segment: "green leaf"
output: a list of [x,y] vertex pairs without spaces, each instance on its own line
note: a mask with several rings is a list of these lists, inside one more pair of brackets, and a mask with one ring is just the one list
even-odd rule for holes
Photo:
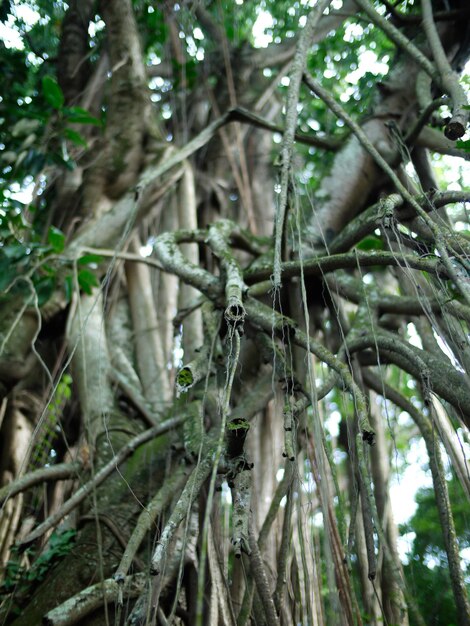
[[368,251],[373,250],[383,250],[384,248],[383,242],[380,238],[373,236],[367,236],[356,246],[360,250]]
[[82,265],[97,264],[101,263],[103,261],[103,257],[99,255],[95,254],[85,254],[77,261],[78,265]]
[[67,304],[71,302],[73,291],[73,276],[69,275],[65,277],[64,286],[65,296]]
[[7,258],[13,261],[16,261],[26,256],[27,256],[27,248],[23,244],[19,243],[15,243],[15,244],[3,246],[1,249],[1,253]]
[[456,142],[456,147],[465,151],[466,152],[470,152],[470,140],[466,140],[464,141],[460,140]]
[[42,80],[42,85],[44,97],[51,106],[56,109],[62,109],[64,102],[64,96],[62,90],[54,78],[46,75]]
[[97,126],[101,126],[102,124],[100,120],[89,113],[87,110],[80,107],[72,107],[64,110],[66,118],[69,123],[82,124],[89,124]]
[[16,276],[16,270],[14,266],[8,262],[8,260],[4,258],[0,258],[0,292],[5,291],[8,286],[12,283]]
[[87,148],[87,143],[85,139],[76,131],[72,129],[68,128],[67,127],[64,131],[64,136],[75,144],[81,147]]
[[65,236],[63,232],[57,228],[51,225],[48,232],[48,242],[51,246],[54,252],[59,254],[64,250],[65,242]]
[[88,295],[92,294],[93,287],[98,286],[98,281],[94,273],[89,270],[83,269],[78,274],[78,282],[80,287],[82,291]]
[[55,279],[52,277],[43,277],[35,284],[35,288],[37,295],[38,301],[38,305],[40,307],[48,301],[52,295],[54,291],[55,285]]

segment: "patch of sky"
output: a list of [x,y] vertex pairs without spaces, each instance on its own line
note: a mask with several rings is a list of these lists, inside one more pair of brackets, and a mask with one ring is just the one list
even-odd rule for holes
[[428,458],[424,440],[420,439],[414,439],[410,441],[408,451],[406,454],[406,467],[402,473],[393,475],[390,482],[390,494],[392,502],[394,519],[397,524],[405,523],[415,513],[417,506],[415,499],[415,495],[417,490],[422,487],[432,487],[432,478],[430,472],[427,468]]
[[91,37],[95,37],[97,33],[104,29],[105,25],[104,21],[100,19],[96,23],[94,22],[90,22],[88,29],[89,36]]
[[274,26],[274,20],[271,14],[267,11],[260,9],[252,29],[255,47],[260,48],[266,48],[273,40],[273,35],[266,31]]

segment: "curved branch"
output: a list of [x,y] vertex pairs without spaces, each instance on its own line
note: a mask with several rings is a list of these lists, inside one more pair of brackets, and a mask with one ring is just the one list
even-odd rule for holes
[[421,0],[423,16],[423,26],[439,73],[441,86],[450,95],[452,102],[453,114],[451,120],[446,124],[445,134],[448,139],[455,140],[460,138],[465,134],[469,116],[467,98],[465,93],[459,82],[459,77],[452,69],[444,50],[434,22],[431,4],[430,0]]
[[[379,314],[389,313],[396,315],[406,315],[415,316],[422,315],[430,311],[438,314],[444,309],[449,311],[449,313],[458,319],[464,320],[470,323],[470,309],[458,302],[449,299],[445,300],[438,297],[431,297],[421,298],[403,295],[399,296],[384,294],[380,294],[374,291],[373,296],[374,307],[376,307]],[[359,280],[347,275],[334,275],[326,278],[326,282],[333,291],[352,302],[359,304],[362,299],[364,291],[364,284]]]
[[439,77],[437,70],[429,60],[403,33],[384,17],[378,13],[370,3],[366,0],[355,0],[356,4],[366,13],[373,23],[377,26],[388,36],[391,41],[401,48],[430,76],[434,79],[438,79]]
[[14,496],[40,483],[67,479],[77,474],[82,469],[83,465],[82,461],[76,461],[71,463],[63,463],[39,469],[28,473],[9,484],[0,488],[0,505],[9,498]]
[[[104,603],[116,601],[119,593],[122,593],[122,588],[112,579],[108,579],[85,588],[78,593],[47,613],[43,619],[44,626],[71,626],[77,623],[104,604]],[[138,596],[143,592],[147,577],[144,573],[140,573],[135,575],[126,577],[124,584],[124,595],[128,598],[133,598]]]
[[467,624],[470,619],[470,606],[460,564],[460,559],[456,531],[451,509],[441,452],[435,431],[428,418],[423,415],[414,405],[389,385],[375,376],[370,371],[364,370],[363,375],[364,380],[368,386],[380,395],[384,395],[400,408],[408,413],[417,425],[425,442],[429,460],[437,506],[444,544],[448,559],[450,577],[460,623]]
[[[352,252],[326,256],[316,257],[302,261],[290,261],[282,264],[282,273],[287,279],[301,274],[302,265],[305,276],[316,276],[320,277],[327,273],[340,269],[355,269],[359,267],[390,266],[405,267],[427,272],[442,277],[447,277],[439,257],[431,258],[427,257],[423,258],[413,255],[398,255],[392,252],[356,250]],[[245,280],[247,284],[251,284],[268,279],[272,272],[272,263],[267,263],[245,271]]]
[[417,380],[422,382],[426,391],[433,392],[454,406],[459,416],[468,428],[470,428],[470,385],[467,377],[453,367],[444,355],[440,357],[410,345],[396,335],[382,330],[375,333],[366,334],[360,337],[356,336],[346,344],[349,352],[357,352],[366,349],[378,350],[381,358],[385,358],[413,376]]
[[63,517],[69,513],[112,474],[124,460],[130,456],[138,447],[151,440],[166,433],[182,424],[185,418],[184,415],[166,420],[159,425],[141,433],[133,438],[105,465],[98,471],[90,481],[86,483],[52,515],[49,517],[27,536],[21,540],[19,545],[25,545],[30,544],[56,525]]

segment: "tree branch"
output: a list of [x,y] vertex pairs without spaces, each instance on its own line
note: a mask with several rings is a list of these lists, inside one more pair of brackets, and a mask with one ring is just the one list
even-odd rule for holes
[[282,244],[284,236],[284,224],[288,200],[289,183],[291,174],[291,167],[292,151],[298,114],[297,107],[302,76],[305,68],[307,55],[313,35],[324,10],[329,6],[332,0],[320,0],[308,15],[306,24],[300,35],[291,71],[289,89],[287,98],[286,123],[281,152],[281,174],[279,202],[276,210],[274,235],[275,239],[273,277],[274,288],[280,288],[281,281]]
[[27,536],[20,541],[19,545],[28,545],[40,537],[50,529],[57,525],[58,522],[76,507],[91,493],[111,475],[125,459],[129,457],[136,449],[145,443],[160,436],[184,423],[185,416],[180,416],[163,421],[161,424],[139,434],[133,438],[105,465],[98,471],[90,481],[86,483],[53,514],[49,517]]
[[26,474],[15,480],[11,483],[0,488],[0,505],[6,500],[40,483],[67,479],[72,477],[78,473],[83,467],[83,463],[78,460],[71,463],[62,463],[48,467],[44,467]]
[[450,95],[452,102],[453,114],[451,120],[446,124],[445,134],[448,139],[453,140],[459,139],[465,134],[470,112],[463,107],[468,107],[468,103],[466,95],[462,87],[459,82],[459,77],[452,69],[446,55],[444,50],[434,22],[431,3],[430,0],[421,0],[423,16],[423,25],[435,62],[439,73],[441,87]]
[[426,73],[434,79],[438,79],[439,77],[437,70],[429,60],[403,33],[384,17],[378,13],[372,5],[366,0],[354,0],[357,5],[366,13],[373,23],[381,29],[389,38],[393,42],[399,47],[403,49]]

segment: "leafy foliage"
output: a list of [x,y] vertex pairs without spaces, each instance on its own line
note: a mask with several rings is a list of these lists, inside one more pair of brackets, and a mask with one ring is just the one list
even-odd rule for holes
[[[410,520],[400,530],[405,533],[411,533],[414,537],[411,550],[407,555],[408,562],[405,568],[405,575],[417,599],[426,624],[438,626],[443,624],[456,625],[458,621],[454,599],[450,589],[448,567],[441,528],[435,504],[435,497],[433,489],[420,489],[416,496],[417,510]],[[470,530],[468,508],[457,480],[453,477],[448,483],[450,499],[453,503],[453,514],[461,552],[470,548]],[[470,562],[463,560],[468,591],[470,594]],[[414,626],[415,622],[411,619],[410,624]]]
[[[7,595],[14,591],[15,593],[16,602],[21,602],[25,596],[32,593],[37,585],[46,577],[52,567],[53,567],[65,556],[72,550],[75,542],[76,531],[71,529],[60,532],[53,532],[50,538],[47,548],[34,561],[31,567],[21,564],[27,555],[30,559],[33,555],[30,549],[26,554],[22,554],[17,550],[14,551],[12,559],[7,563],[4,580],[0,586],[0,597]],[[21,604],[15,604],[9,609],[13,615],[18,615],[21,611]]]

